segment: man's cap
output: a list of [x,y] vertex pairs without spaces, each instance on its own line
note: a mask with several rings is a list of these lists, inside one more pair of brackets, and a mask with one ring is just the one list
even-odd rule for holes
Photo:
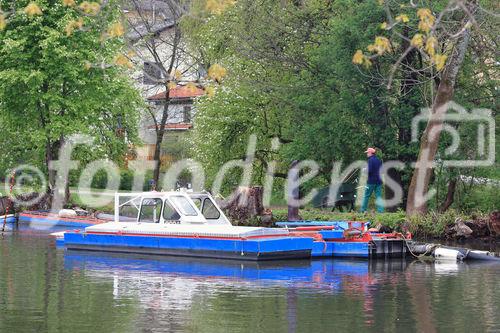
[[371,147],[370,147],[364,152],[366,153],[370,153],[374,154],[376,153],[376,149]]

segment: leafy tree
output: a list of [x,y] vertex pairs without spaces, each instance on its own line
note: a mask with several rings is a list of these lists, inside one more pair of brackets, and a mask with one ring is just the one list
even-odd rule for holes
[[[434,45],[433,57],[428,57],[432,47],[425,45],[429,37],[421,34],[423,46],[412,47],[412,38],[418,33],[420,18],[416,9],[400,1],[386,1],[390,11],[395,11],[392,23],[387,21],[387,9],[375,1],[303,1],[299,3],[288,1],[241,1],[220,15],[210,16],[200,22],[190,22],[188,29],[192,43],[203,44],[201,55],[207,63],[219,62],[228,69],[228,75],[214,97],[200,101],[193,140],[196,156],[210,166],[209,176],[226,160],[243,158],[248,137],[251,133],[258,134],[258,150],[265,152],[256,162],[255,168],[262,171],[271,160],[278,160],[280,174],[285,173],[291,161],[297,159],[313,159],[321,165],[321,175],[316,184],[324,184],[329,181],[332,161],[348,162],[364,158],[363,149],[370,145],[378,147],[383,153],[384,160],[398,160],[408,164],[405,170],[389,170],[389,176],[400,183],[407,196],[413,172],[408,166],[417,159],[419,147],[411,138],[412,119],[431,103],[441,78],[440,73],[447,65],[447,47]],[[494,61],[477,63],[477,59],[494,59],[492,43],[495,38],[479,39],[473,40],[458,76],[455,97],[458,102],[467,107],[485,107],[496,110]],[[282,144],[279,151],[269,153],[269,137],[278,136]],[[469,128],[462,126],[458,129],[464,134],[463,141],[472,143],[474,138]],[[481,170],[456,170],[442,175],[459,180],[459,173],[477,172]],[[443,188],[437,207],[447,207],[448,190]],[[438,151],[444,151],[450,139],[444,134]],[[458,26],[463,13],[454,13],[458,16],[448,17]],[[442,10],[448,3],[444,1],[434,4],[436,11]],[[482,20],[483,24],[493,31],[495,24],[489,20]],[[433,19],[426,10],[422,14],[426,23]],[[360,53],[355,50],[368,48],[372,51]],[[458,152],[467,155],[467,146]],[[237,178],[228,180],[228,184],[234,184]],[[442,184],[449,185],[448,181],[441,179]],[[364,66],[354,66],[353,61]],[[394,71],[394,63],[400,67]],[[386,190],[387,197],[393,195]],[[429,180],[438,183],[434,177]]]
[[[359,49],[353,56],[353,63],[369,67],[383,55],[394,53],[396,57],[391,69],[383,74],[388,80],[387,87],[391,88],[396,74],[401,72],[403,76],[412,78],[414,84],[427,86],[427,92],[424,98],[429,100],[431,115],[421,138],[417,164],[408,189],[407,214],[418,214],[427,212],[428,207],[426,197],[433,174],[433,165],[439,151],[444,114],[448,111],[447,103],[454,99],[458,75],[462,72],[465,57],[472,52],[477,61],[484,65],[490,64],[489,69],[482,68],[481,77],[487,77],[496,72],[496,65],[490,66],[495,56],[496,35],[492,35],[485,27],[496,29],[498,25],[493,12],[495,5],[489,1],[436,1],[407,6],[397,1],[381,1],[387,14],[387,22],[383,22],[380,28],[391,32],[390,38],[383,34],[376,36],[374,42],[367,46],[368,54]],[[410,56],[420,59],[417,63],[408,61]],[[449,193],[454,193],[453,181],[449,189]],[[396,45],[402,45],[401,50],[393,50]]]
[[[78,157],[84,161],[99,156],[121,161],[131,142],[136,140],[137,109],[141,100],[122,67],[110,65],[115,62],[117,53],[124,48],[122,39],[103,37],[101,30],[92,27],[108,25],[119,16],[119,7],[110,5],[100,10],[102,15],[96,16],[92,8],[82,7],[86,2],[82,2],[78,8],[74,2],[51,0],[41,0],[36,2],[1,0],[0,7],[9,14],[7,22],[0,34],[0,120],[9,127],[11,133],[19,128],[26,146],[41,157],[45,169],[49,176],[50,192],[55,188],[55,172],[49,170],[49,162],[58,158],[60,148],[71,134],[89,134],[97,140],[92,148],[79,148]],[[28,155],[24,155],[24,162],[33,162]],[[77,29],[67,29],[73,27],[77,21]]]
[[[282,145],[279,154],[263,154],[257,166],[278,158],[281,171],[285,175],[290,162],[296,159],[313,159],[320,164],[323,183],[329,180],[333,161],[351,162],[364,157],[362,153],[368,144],[382,148],[387,159],[398,158],[409,154],[405,150],[410,139],[408,135],[395,142],[398,131],[409,130],[410,122],[399,122],[402,107],[389,97],[382,84],[375,80],[366,81],[366,75],[351,64],[352,54],[358,46],[368,42],[385,15],[382,8],[371,2],[338,1],[333,4],[328,1],[309,1],[301,5],[264,1],[259,2],[242,1],[218,17],[212,17],[191,35],[195,42],[204,41],[204,53],[208,62],[221,61],[228,69],[228,77],[214,99],[204,100],[199,106],[194,146],[211,148],[226,152],[225,154],[205,154],[199,148],[196,155],[210,160],[216,166],[228,159],[241,158],[245,151],[233,148],[235,142],[245,142],[251,132],[259,134],[259,146],[270,147],[266,142],[273,136],[280,138]],[[412,114],[420,110],[414,106]],[[242,116],[250,125],[246,126]],[[211,133],[223,133],[216,136]]]

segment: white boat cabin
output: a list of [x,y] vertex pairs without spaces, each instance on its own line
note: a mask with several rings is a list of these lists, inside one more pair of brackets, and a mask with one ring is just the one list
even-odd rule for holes
[[[121,194],[117,193],[115,197],[115,222],[133,222],[163,224],[192,224],[219,225],[231,225],[230,222],[212,197],[209,193],[201,192],[197,193],[182,191],[172,191],[170,192],[147,192],[133,195],[129,194]],[[121,202],[124,197],[131,199]]]

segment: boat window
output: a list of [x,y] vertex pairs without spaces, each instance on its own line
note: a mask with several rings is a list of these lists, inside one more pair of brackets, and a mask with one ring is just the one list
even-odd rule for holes
[[196,216],[198,215],[195,209],[191,204],[185,197],[181,196],[173,196],[169,198],[173,201],[173,202],[175,206],[179,208],[184,215],[189,216]]
[[219,219],[220,215],[220,212],[212,201],[208,198],[207,197],[204,201],[202,213],[206,219]]
[[167,221],[176,221],[180,219],[180,215],[179,214],[168,201],[165,201],[163,213],[164,220]]
[[161,215],[162,204],[162,200],[158,198],[147,198],[142,201],[141,205],[141,209],[139,217],[139,222],[154,223],[159,223]]
[[202,202],[200,198],[191,198],[192,200],[195,204],[198,209],[201,210],[201,206]]

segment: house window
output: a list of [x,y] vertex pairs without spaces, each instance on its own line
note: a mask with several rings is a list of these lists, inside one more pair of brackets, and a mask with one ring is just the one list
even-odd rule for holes
[[155,85],[161,82],[165,79],[165,75],[163,75],[163,71],[161,65],[155,62],[144,62],[143,79],[143,84],[148,85]]
[[183,122],[186,123],[190,123],[191,121],[191,115],[192,107],[190,106],[184,106],[183,111]]

